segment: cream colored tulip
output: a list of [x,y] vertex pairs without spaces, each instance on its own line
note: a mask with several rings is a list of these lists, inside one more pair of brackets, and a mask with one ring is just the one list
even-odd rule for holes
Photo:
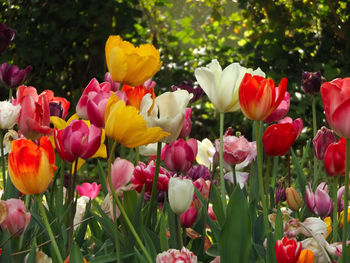
[[231,112],[239,110],[240,108],[238,93],[241,82],[243,78],[246,73],[250,73],[253,75],[257,75],[265,77],[265,73],[259,68],[253,71],[252,69],[243,67],[238,63],[233,63],[227,66],[223,71],[218,61],[215,59],[205,67],[196,68],[195,72],[195,76],[199,84],[215,107],[219,112]]
[[186,109],[189,102],[192,97],[192,94],[190,94],[185,90],[178,90],[173,92],[166,92],[155,98],[155,102],[151,97],[151,94],[146,94],[141,102],[140,109],[140,113],[146,121],[148,127],[160,127],[163,131],[171,133],[170,135],[159,140],[166,143],[170,143],[176,140],[180,133],[185,119]]
[[180,215],[186,211],[190,206],[192,202],[193,198],[194,190],[194,186],[191,180],[187,179],[182,179],[177,177],[173,177],[169,179],[168,190],[169,203],[172,210],[175,214]]
[[196,161],[200,164],[204,165],[205,166],[209,169],[212,169],[213,165],[213,161],[216,151],[215,147],[209,139],[206,138],[201,141],[197,141],[198,147],[197,155],[196,157]]
[[17,120],[21,107],[20,105],[14,105],[8,101],[1,101],[0,104],[0,129],[9,129],[13,127]]

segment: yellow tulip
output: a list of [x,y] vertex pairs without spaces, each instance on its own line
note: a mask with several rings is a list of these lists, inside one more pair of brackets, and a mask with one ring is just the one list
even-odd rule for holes
[[160,61],[160,55],[158,50],[152,45],[146,44],[136,47],[129,42],[123,40],[120,36],[113,35],[108,38],[105,49],[106,60],[108,69],[114,81],[133,86],[137,86],[143,84],[147,80],[151,78],[159,71],[162,64]]
[[121,144],[126,147],[130,148],[134,148],[140,146],[145,145],[156,142],[165,137],[169,135],[169,133],[165,132],[159,127],[148,128],[144,119],[139,113],[135,107],[131,106],[127,106],[123,100],[119,100],[118,97],[112,94],[107,104],[105,114],[105,131],[107,136],[113,139]]

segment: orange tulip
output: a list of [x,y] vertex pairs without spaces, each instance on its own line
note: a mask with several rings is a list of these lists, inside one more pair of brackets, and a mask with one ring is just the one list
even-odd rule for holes
[[297,262],[298,263],[313,263],[314,261],[314,254],[312,250],[307,249],[303,249],[301,252],[301,253]]
[[55,154],[51,143],[48,137],[41,137],[39,145],[36,145],[32,140],[22,139],[16,140],[12,142],[12,150],[9,155],[8,161],[9,173],[12,182],[17,189],[24,194],[38,194],[43,193],[47,189],[53,178],[54,172],[57,167],[55,165]]
[[273,80],[264,78],[259,76],[253,76],[247,72],[244,77],[241,83],[239,90],[239,100],[242,112],[248,119],[255,120],[263,120],[271,114],[279,105],[283,99],[287,88],[287,79],[283,77],[277,89],[273,81]]
[[123,85],[122,90],[123,91],[125,92],[128,100],[128,105],[130,105],[136,107],[139,111],[141,102],[145,94],[150,93],[153,100],[154,99],[155,99],[154,87],[146,87],[143,85],[138,86],[134,87],[126,85]]

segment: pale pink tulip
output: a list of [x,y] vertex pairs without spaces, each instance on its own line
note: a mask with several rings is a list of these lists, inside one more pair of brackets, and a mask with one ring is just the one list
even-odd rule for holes
[[157,255],[156,259],[156,263],[180,263],[178,262],[185,263],[196,263],[197,261],[197,257],[190,251],[184,247],[181,250],[171,249],[165,252],[163,252]]
[[[120,191],[121,190],[127,190],[127,189],[123,187],[130,181],[134,172],[135,167],[134,166],[131,162],[125,159],[117,158],[113,163],[111,166],[111,178],[113,187],[116,192]],[[107,185],[109,192],[110,190],[109,185],[109,181],[107,181]]]

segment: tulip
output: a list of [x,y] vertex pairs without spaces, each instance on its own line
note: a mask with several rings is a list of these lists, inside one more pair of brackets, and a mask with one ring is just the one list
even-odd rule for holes
[[289,239],[283,236],[282,240],[277,240],[276,244],[275,245],[275,252],[277,263],[296,263],[300,255],[302,248],[302,244],[301,242],[297,242],[293,239]]
[[4,63],[0,65],[0,81],[5,87],[10,88],[16,88],[24,83],[27,78],[28,74],[32,71],[32,66],[27,66],[25,69],[21,70],[15,65],[11,65],[7,63]]
[[154,143],[165,137],[170,134],[164,131],[159,127],[148,128],[145,119],[140,115],[135,107],[131,106],[126,106],[125,102],[120,100],[115,96],[111,95],[106,107],[105,118],[105,127],[106,135],[111,138],[125,146],[129,148],[133,148],[151,143]]
[[185,228],[188,228],[192,226],[195,222],[197,218],[198,213],[194,206],[192,205],[191,205],[188,210],[181,214],[180,218],[181,226]]
[[[211,181],[209,180],[205,180],[202,178],[200,178],[193,182],[193,184],[198,190],[201,194],[203,199],[209,199],[210,188],[211,186]],[[194,197],[192,205],[198,210],[202,207],[202,203],[201,202],[195,194]]]
[[308,249],[303,249],[301,252],[298,260],[297,263],[313,263],[314,261],[314,254],[312,250]]
[[146,119],[147,126],[152,127],[160,127],[166,132],[171,134],[167,137],[162,139],[162,142],[170,143],[174,141],[178,138],[183,126],[185,120],[186,114],[186,108],[192,96],[191,94],[184,90],[179,90],[174,92],[166,92],[155,98],[155,100],[152,99],[150,94],[146,94],[142,100],[140,108],[140,114]]
[[286,91],[283,99],[276,109],[264,120],[265,122],[270,123],[281,120],[288,112],[290,107],[290,96],[288,92]]
[[337,142],[331,143],[328,147],[324,155],[324,164],[326,171],[330,176],[343,175],[345,174],[346,149],[346,143],[344,138],[340,138]]
[[301,84],[303,91],[307,94],[316,95],[320,90],[322,79],[321,73],[320,71],[314,72],[310,72],[302,71],[302,80]]
[[[0,201],[0,224],[6,219],[7,213],[7,206],[5,202],[6,201],[0,200]],[[1,194],[2,196],[2,193]]]
[[218,162],[218,155],[215,147],[209,139],[206,138],[201,141],[203,142],[197,141],[198,145],[198,150],[196,160],[198,163],[203,165],[209,168],[210,169],[212,169],[213,165],[213,164]]
[[88,112],[88,106],[87,104],[89,99],[91,99],[95,96],[92,95],[95,95],[101,92],[105,92],[109,94],[111,89],[110,83],[106,82],[99,84],[99,82],[94,78],[93,78],[86,87],[83,92],[78,102],[76,107],[76,111],[78,115],[79,118],[85,119],[89,119]]
[[233,63],[228,66],[223,70],[217,60],[212,60],[212,62],[205,67],[197,68],[195,71],[195,75],[198,82],[204,91],[207,95],[209,99],[214,105],[216,109],[220,112],[230,112],[237,111],[240,107],[240,103],[238,99],[238,92],[243,78],[246,73],[252,73],[253,75],[266,76],[259,68],[254,71],[241,66],[237,63]]
[[158,254],[156,258],[156,263],[175,263],[179,262],[184,263],[197,263],[197,257],[190,251],[184,247],[180,250],[181,251],[174,249],[169,249],[168,251],[164,252]]
[[145,85],[141,85],[134,87],[126,85],[124,85],[121,90],[122,91],[126,93],[128,104],[129,105],[136,107],[138,109],[140,109],[141,102],[143,98],[146,94],[151,94],[151,98],[154,100],[155,98],[154,87],[149,88],[144,86]]
[[102,91],[102,92],[97,93],[93,92],[90,92],[88,96],[87,107],[87,114],[89,119],[93,125],[100,128],[104,128],[105,124],[105,112],[107,103],[109,99],[111,93]]
[[12,142],[12,150],[9,155],[8,160],[9,174],[12,182],[19,191],[25,194],[38,194],[43,193],[47,189],[53,178],[54,172],[57,167],[55,165],[55,154],[50,140],[46,137],[41,137],[38,146],[30,140],[20,139]]
[[19,236],[23,233],[24,233],[30,221],[31,217],[31,215],[27,210],[22,200],[18,199],[9,199],[5,201],[2,202],[6,205],[7,210],[7,214],[5,220],[1,223],[1,227],[3,231],[8,230],[11,236],[12,235]]
[[[135,168],[133,164],[129,161],[125,159],[120,159],[119,157],[115,159],[115,160],[111,166],[111,176],[112,184],[114,189],[117,193],[122,190],[126,190],[124,186],[130,181],[133,175]],[[109,178],[107,181],[107,187],[109,192],[110,192],[109,183]]]
[[54,97],[54,92],[50,90],[46,90],[41,93],[41,95],[46,94],[48,98],[49,102],[50,116],[56,116],[60,118],[64,119],[67,117],[69,108],[70,106],[70,102],[66,99],[62,97]]
[[283,77],[277,89],[274,83],[271,79],[266,79],[263,77],[257,76],[253,76],[248,73],[244,76],[239,89],[239,101],[243,113],[248,119],[255,120],[263,120],[266,118],[277,108],[284,98],[287,87],[287,79]]
[[327,121],[332,130],[333,130],[341,137],[345,138],[350,139],[350,127],[349,122],[345,121],[350,113],[350,108],[348,105],[348,100],[350,97],[349,88],[350,90],[350,78],[346,78],[342,79],[338,78],[330,82],[325,82],[321,87],[321,93],[324,106],[325,113]]
[[299,210],[301,206],[303,201],[301,197],[296,191],[294,188],[290,187],[289,187],[285,189],[287,203],[289,207],[289,208],[293,210],[293,211],[297,211]]
[[0,104],[0,129],[10,129],[13,127],[17,120],[21,107],[20,105],[14,105],[7,101],[1,101]]
[[193,95],[192,100],[191,98],[190,103],[193,103],[197,101],[202,96],[204,92],[202,88],[200,86],[194,87],[192,82],[190,81],[184,81],[180,83],[180,84],[176,86],[174,85],[171,87],[173,91],[180,90],[185,90],[189,92],[189,93]]
[[154,76],[159,71],[162,64],[160,61],[160,55],[158,50],[153,46],[149,44],[140,45],[139,47],[134,47],[134,45],[129,42],[125,41],[119,36],[111,35],[108,39],[106,43],[105,49],[106,61],[108,69],[114,81],[133,86],[138,86]]
[[179,135],[179,137],[184,139],[189,136],[190,133],[192,129],[192,124],[191,120],[192,114],[192,109],[190,108],[186,108],[185,118],[184,123],[182,127],[181,131]]
[[197,153],[197,141],[192,138],[187,141],[183,140],[184,139],[179,139],[173,142],[166,147],[164,151],[164,162],[167,168],[172,171],[179,173],[186,173],[190,169],[192,165],[195,160]]
[[182,179],[174,177],[172,177],[169,181],[168,195],[169,199],[169,203],[172,210],[175,214],[180,215],[186,211],[189,207],[192,202],[193,198],[194,190],[194,186],[191,180],[187,179]]
[[318,160],[323,160],[325,153],[326,150],[330,144],[336,142],[337,140],[332,130],[328,129],[327,128],[323,126],[317,133],[315,137],[313,138],[314,154]]
[[342,198],[345,193],[345,186],[343,186],[339,188],[337,192],[337,201],[338,211],[340,212],[344,210],[344,200],[342,200]]
[[276,183],[275,192],[275,202],[277,206],[279,202],[283,202],[286,201],[286,197],[285,186],[284,188],[283,183],[278,183],[277,185]]
[[67,161],[72,162],[78,158],[87,159],[93,156],[100,147],[102,131],[101,129],[93,125],[88,126],[84,121],[80,120],[73,120],[67,127],[61,130],[56,129],[55,127],[54,136],[57,151],[62,159]]
[[4,148],[3,147],[4,155],[8,154],[11,150],[11,142],[18,139],[18,133],[14,130],[10,130],[5,134],[3,142]]
[[310,211],[319,216],[323,218],[329,216],[333,211],[334,206],[331,198],[328,194],[328,189],[327,184],[323,182],[319,184],[316,190],[315,195],[312,191],[311,186],[310,184],[306,186],[305,187],[305,198],[306,204]]
[[294,120],[290,117],[286,117],[278,121],[279,124],[288,123],[292,124],[296,132],[297,136],[297,138],[299,137],[302,131],[303,127],[303,122],[301,118],[298,118],[293,121]]
[[120,83],[118,82],[113,81],[113,80],[110,73],[108,72],[106,72],[104,77],[104,81],[110,83],[110,88],[111,86],[110,90],[114,92],[118,91],[120,86]]
[[[46,254],[42,251],[38,250],[36,250],[35,255],[35,263],[52,263],[52,259]],[[23,263],[29,263],[28,259],[30,254],[28,253],[25,257]]]
[[207,167],[203,165],[195,165],[190,168],[187,173],[186,176],[193,181],[195,181],[200,178],[204,178],[202,179],[207,180],[211,179],[212,176],[208,168],[209,167]]
[[4,23],[0,23],[0,54],[1,54],[6,50],[9,45],[13,40],[15,36],[16,32],[14,29],[7,27]]
[[43,93],[38,96],[36,89],[33,87],[20,86],[17,91],[17,103],[21,104],[21,109],[19,115],[17,124],[19,130],[26,138],[34,140],[39,139],[41,136],[50,135],[54,132],[52,130],[50,127],[50,117],[49,100],[47,94]]
[[80,186],[76,186],[77,191],[80,196],[85,196],[91,199],[92,200],[98,196],[101,186],[101,184],[98,185],[96,182],[90,183],[85,182]]

